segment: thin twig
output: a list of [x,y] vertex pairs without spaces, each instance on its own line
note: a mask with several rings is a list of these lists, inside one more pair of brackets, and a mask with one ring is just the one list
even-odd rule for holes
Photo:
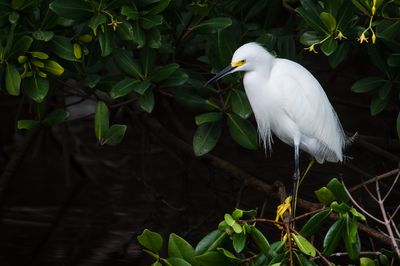
[[396,177],[388,191],[385,196],[384,196],[382,201],[384,202],[390,194],[398,180],[400,175],[400,172],[399,172]]
[[364,186],[365,185],[375,182],[376,180],[380,180],[391,176],[399,173],[399,168],[397,168],[395,169],[380,175],[373,177],[366,181],[360,184],[356,185],[349,189],[349,192],[353,192],[358,189]]

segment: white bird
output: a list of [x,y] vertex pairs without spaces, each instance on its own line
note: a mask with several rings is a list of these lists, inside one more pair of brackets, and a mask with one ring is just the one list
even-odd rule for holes
[[293,192],[292,209],[294,214],[300,172],[299,167],[299,148],[313,156],[318,163],[329,162],[343,162],[343,150],[347,142],[347,138],[343,130],[336,113],[330,103],[322,87],[315,77],[305,68],[296,62],[286,59],[276,58],[272,55],[259,44],[253,42],[245,44],[236,50],[232,58],[231,64],[206,83],[208,84],[228,74],[239,71],[245,72],[243,80],[244,88],[257,122],[259,135],[264,144],[264,148],[271,151],[272,133],[285,143],[294,147],[295,171],[293,178]]

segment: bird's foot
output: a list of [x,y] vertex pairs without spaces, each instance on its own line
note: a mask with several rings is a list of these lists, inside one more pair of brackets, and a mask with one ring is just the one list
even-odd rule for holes
[[[287,210],[291,216],[292,208],[291,206],[292,196],[290,196],[286,198],[283,203],[277,206],[277,211],[275,221],[278,222],[279,220],[283,222],[284,220],[284,214]],[[283,229],[283,227],[281,225],[277,224],[276,225],[279,229]]]

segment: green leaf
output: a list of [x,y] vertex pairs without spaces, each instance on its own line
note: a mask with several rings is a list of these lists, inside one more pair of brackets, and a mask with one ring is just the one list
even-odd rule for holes
[[399,111],[396,121],[396,125],[397,133],[400,140],[400,113]]
[[321,49],[323,53],[327,56],[329,56],[333,54],[336,51],[337,47],[337,40],[335,40],[332,36],[322,43],[324,44],[321,45]]
[[133,2],[132,4],[131,2],[132,6],[128,6],[126,5],[122,6],[121,10],[121,14],[133,20],[135,20],[139,18],[139,12]]
[[197,126],[199,126],[205,123],[211,123],[219,121],[222,119],[222,113],[220,112],[208,112],[210,113],[206,113],[199,115],[195,116],[195,121]]
[[76,0],[70,0],[66,1],[62,0],[56,0],[52,2],[51,2],[49,6],[49,7],[53,12],[62,17],[75,20],[79,20],[84,19],[88,17],[92,14],[91,8],[87,3],[86,1]]
[[101,56],[104,57],[110,55],[113,49],[112,42],[112,33],[110,27],[105,27],[104,32],[103,31],[99,31],[98,34],[98,38],[101,50]]
[[352,0],[352,2],[356,8],[360,10],[363,14],[364,12],[364,15],[370,16],[370,13],[368,9],[358,0]]
[[185,84],[188,81],[189,77],[182,69],[178,69],[173,73],[166,79],[159,84],[160,86],[164,87],[168,87],[168,88],[181,86]]
[[232,213],[232,216],[234,220],[238,220],[243,216],[244,212],[244,211],[239,209],[235,209]]
[[371,259],[366,257],[362,257],[361,259],[360,257],[360,266],[376,266],[375,261]]
[[151,113],[154,107],[154,95],[152,90],[151,89],[147,89],[144,94],[139,96],[138,101],[139,106],[145,111],[148,113]]
[[158,28],[153,28],[145,32],[147,33],[146,38],[146,39],[149,46],[151,48],[157,49],[161,47],[161,34]]
[[345,60],[347,56],[350,49],[350,44],[346,42],[339,45],[339,46],[334,53],[329,56],[329,63],[332,68],[336,68],[339,64]]
[[109,144],[107,145],[115,146],[121,143],[123,139],[127,129],[127,126],[125,125],[115,124],[111,126],[107,132],[107,135],[104,141],[104,143]]
[[180,103],[186,106],[193,108],[200,108],[205,109],[206,105],[206,100],[198,95],[193,91],[187,88],[182,88],[176,87],[178,88],[174,88],[171,90],[175,100]]
[[326,186],[333,194],[337,200],[341,201],[342,202],[349,203],[350,201],[349,197],[344,188],[343,185],[338,179],[334,178],[329,181],[329,182]]
[[371,100],[370,107],[370,112],[372,116],[374,116],[378,114],[383,111],[388,104],[389,100],[390,99],[382,99],[378,96],[379,97],[375,97]]
[[234,234],[232,238],[233,240],[233,247],[237,253],[240,253],[245,248],[246,244],[246,235],[243,233],[239,233],[241,234]]
[[95,134],[97,139],[101,144],[107,136],[109,128],[109,111],[107,106],[104,102],[100,101],[98,101],[96,106],[95,117]]
[[44,62],[44,70],[48,73],[58,76],[62,75],[64,72],[64,68],[59,64],[55,61],[51,60],[47,60],[45,61]]
[[46,79],[34,76],[27,79],[24,79],[23,86],[25,89],[26,94],[36,102],[40,103],[44,100],[47,95],[49,87],[49,81]]
[[231,100],[232,111],[239,116],[244,119],[248,118],[252,113],[252,110],[250,104],[246,95],[244,91],[240,90],[232,89]]
[[[217,250],[223,254],[225,254],[223,255],[231,260],[231,264],[232,262],[236,262],[236,264],[240,263],[241,261],[240,259],[236,257],[233,253],[226,249],[222,248],[217,248]],[[230,263],[229,265],[231,265]]]
[[366,221],[366,217],[361,213],[356,210],[355,208],[351,207],[350,210],[350,212],[353,216],[362,221]]
[[162,266],[162,262],[161,264],[158,260],[156,261],[152,264],[150,265],[153,266]]
[[390,82],[386,82],[383,86],[379,88],[378,95],[381,100],[383,100],[387,99],[392,89],[392,83]]
[[11,2],[11,6],[13,9],[17,9],[21,8],[24,4],[25,0],[12,0]]
[[224,29],[228,27],[232,24],[232,20],[230,18],[226,17],[215,17],[204,21],[199,24],[192,27],[191,30],[200,30],[203,32],[215,33],[216,32],[219,30],[220,30]]
[[12,48],[9,54],[10,57],[14,55],[20,55],[29,50],[33,40],[32,38],[26,35],[23,35],[14,43]]
[[375,89],[384,85],[387,81],[383,79],[380,77],[368,77],[357,81],[357,82],[354,83],[351,89],[354,92],[358,93],[362,93],[370,91]]
[[140,83],[135,85],[134,90],[136,92],[141,95],[143,95],[149,88],[151,84],[148,80],[145,80],[141,82]]
[[[181,258],[173,257],[172,257],[165,260],[169,263],[171,264],[169,265],[176,266],[191,266],[193,265]],[[163,266],[161,265],[163,264],[159,263],[160,266]]]
[[316,256],[316,250],[314,246],[305,238],[300,235],[297,235],[293,233],[291,233],[291,235],[300,251],[307,255],[312,257]]
[[32,33],[32,35],[35,39],[40,41],[44,41],[46,42],[51,40],[54,36],[54,32],[52,31],[36,31]]
[[343,202],[339,204],[337,203],[339,202],[335,201],[331,203],[330,208],[334,211],[341,214],[346,214],[350,211],[351,207],[345,203]]
[[226,223],[230,226],[234,226],[232,225],[235,224],[235,220],[233,218],[230,214],[226,213],[224,216],[224,219]]
[[220,137],[221,133],[221,123],[217,122],[213,122],[215,123],[208,123],[200,125],[197,129],[194,135],[193,140],[193,150],[195,155],[197,156],[201,156],[208,153],[209,152],[214,148],[218,141]]
[[320,12],[320,18],[321,20],[324,24],[327,30],[331,33],[335,31],[336,29],[336,21],[335,17],[332,16],[332,14],[326,12],[322,12],[321,14]]
[[345,216],[346,226],[346,230],[343,230],[343,238],[348,256],[351,260],[355,260],[359,257],[361,249],[360,239],[359,238],[357,228],[357,223],[355,219],[356,218],[350,219],[348,214]]
[[400,53],[394,53],[389,56],[387,60],[387,64],[392,67],[400,67]]
[[162,246],[163,240],[160,234],[151,231],[147,229],[145,229],[142,234],[137,237],[138,242],[144,247],[156,253],[158,253]]
[[110,96],[114,99],[116,99],[127,95],[134,91],[136,86],[141,82],[139,81],[134,79],[128,78],[121,81],[120,81],[113,86],[110,92]]
[[333,194],[328,188],[324,187],[321,188],[315,191],[314,192],[320,202],[325,206],[329,206],[329,204],[335,200],[335,198]]
[[400,31],[400,21],[398,20],[386,20],[388,19],[378,22],[376,28],[376,36],[379,38],[388,39],[386,40],[391,40],[395,39]]
[[237,115],[233,114],[228,114],[228,125],[230,133],[232,137],[237,143],[246,148],[252,150],[256,150],[258,147],[257,133],[255,128],[254,127],[249,121],[242,118]]
[[342,235],[342,233],[344,229],[345,224],[344,219],[340,218],[331,226],[326,235],[323,242],[323,254],[327,256],[331,255],[336,249],[338,245]]
[[214,250],[218,247],[222,246],[223,242],[224,243],[228,236],[226,233],[219,230],[214,230],[201,239],[197,245],[195,249],[195,254],[197,255],[204,254],[206,251],[210,251]]
[[43,121],[43,123],[48,124],[46,125],[52,126],[56,125],[66,120],[69,116],[69,112],[59,108],[52,111]]
[[143,28],[147,30],[162,24],[163,20],[163,17],[160,15],[149,15],[151,16],[146,16],[141,18],[141,25]]
[[107,21],[107,17],[105,15],[101,14],[98,14],[94,16],[87,22],[88,27],[92,29],[94,35],[96,36],[97,34],[97,30],[98,26],[103,25],[105,25]]
[[243,228],[239,223],[235,222],[232,226],[233,231],[237,234],[239,234],[243,232]]
[[122,24],[118,25],[117,29],[116,30],[118,35],[121,39],[122,40],[132,41],[134,40],[133,29],[132,25],[129,23],[125,21],[122,21]]
[[51,46],[52,52],[61,58],[62,58],[69,61],[79,61],[75,56],[73,46],[69,38],[67,38],[63,36],[54,36],[51,41]]
[[309,237],[316,233],[322,225],[327,219],[331,213],[331,210],[329,209],[320,212],[312,216],[308,221],[302,228],[300,232],[301,235],[305,237]]
[[195,252],[193,248],[187,241],[175,234],[170,234],[169,238],[168,247],[168,256],[171,257],[181,258],[190,263],[189,265],[195,264],[194,258],[195,254]]
[[11,12],[9,15],[9,22],[12,24],[16,24],[18,21],[20,16],[19,14],[15,12]]
[[132,57],[130,53],[123,49],[122,49],[117,48],[113,49],[113,57],[114,61],[118,67],[128,75],[135,78],[139,78],[143,79],[143,75],[140,66],[136,61],[132,59]]
[[259,249],[267,256],[269,255],[270,245],[268,241],[261,231],[260,231],[254,226],[250,226],[251,229],[250,232],[249,232],[253,240]]
[[175,63],[172,63],[165,66],[158,68],[153,72],[151,74],[151,80],[156,83],[160,82],[166,79],[172,75],[179,67],[179,65]]
[[140,63],[142,67],[143,71],[145,77],[147,77],[149,73],[153,68],[156,60],[156,54],[155,50],[150,48],[147,45],[142,51],[139,56],[140,58]]
[[324,37],[318,32],[314,31],[305,31],[300,37],[300,43],[302,43],[304,45],[308,46],[313,44],[318,43],[323,40]]
[[198,256],[196,256],[196,260],[198,261],[200,265],[214,266],[231,265],[232,265],[232,261],[224,255],[219,252],[215,251],[210,251]]
[[40,121],[30,120],[18,120],[17,127],[19,129],[25,129],[29,130],[34,129],[39,127],[40,123]]
[[15,65],[11,64],[6,64],[6,71],[5,84],[7,91],[10,95],[17,96],[20,94],[21,77]]
[[142,48],[144,45],[146,41],[145,40],[145,34],[139,23],[139,21],[134,21],[132,25],[133,29],[133,40],[137,43],[138,47],[138,48]]
[[318,32],[326,34],[330,34],[330,32],[326,30],[323,26],[321,26],[319,15],[308,12],[303,8],[301,7],[299,7],[294,10],[305,20],[305,21],[312,29]]
[[165,10],[168,6],[171,0],[161,0],[149,10],[148,9],[148,14],[152,14],[153,15],[158,14]]

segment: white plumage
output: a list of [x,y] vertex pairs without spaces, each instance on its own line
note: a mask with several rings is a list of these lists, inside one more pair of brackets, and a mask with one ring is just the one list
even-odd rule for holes
[[261,46],[256,43],[248,43],[237,49],[232,58],[232,62],[238,62],[245,60],[244,64],[235,68],[232,72],[239,71],[245,71],[243,83],[257,121],[259,133],[266,147],[270,149],[272,140],[271,132],[284,142],[292,146],[299,145],[300,149],[310,154],[321,164],[325,161],[336,162],[343,160],[343,149],[346,143],[346,137],[336,114],[319,82],[315,79],[311,73],[298,63],[285,59],[275,58]]

